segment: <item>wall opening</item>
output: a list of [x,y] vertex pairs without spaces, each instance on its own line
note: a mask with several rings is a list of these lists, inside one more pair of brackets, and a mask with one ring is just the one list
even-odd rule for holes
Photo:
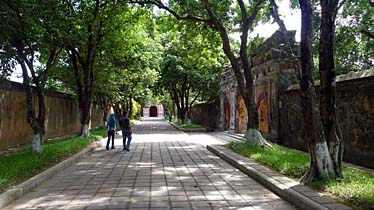
[[263,135],[268,134],[269,130],[269,118],[268,107],[267,100],[263,98],[264,99],[260,100],[258,108],[259,122],[259,129]]
[[150,108],[150,112],[149,116],[152,117],[158,117],[158,113],[157,108],[156,106],[151,106]]

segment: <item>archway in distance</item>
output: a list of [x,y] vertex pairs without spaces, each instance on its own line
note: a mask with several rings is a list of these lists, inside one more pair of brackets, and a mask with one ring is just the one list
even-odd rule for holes
[[157,117],[158,115],[157,107],[155,106],[151,106],[150,109],[150,115],[148,116],[153,117]]

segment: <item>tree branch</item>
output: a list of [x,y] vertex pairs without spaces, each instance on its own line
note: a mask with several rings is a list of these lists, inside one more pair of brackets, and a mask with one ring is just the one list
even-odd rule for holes
[[298,67],[299,63],[297,57],[294,53],[292,49],[291,44],[288,39],[287,36],[287,29],[282,19],[279,17],[278,6],[274,0],[270,0],[272,7],[270,11],[272,16],[277,23],[280,28],[282,35],[283,38],[287,48],[286,52],[288,55],[293,61],[295,66],[297,65]]
[[365,35],[372,39],[374,39],[374,32],[371,32],[365,29],[360,29],[360,32]]
[[200,88],[197,94],[194,98],[190,104],[190,107],[192,107],[193,103],[196,101],[199,96],[201,92],[201,90]]
[[130,0],[131,1],[127,1],[127,3],[136,3],[141,5],[148,4],[152,4],[156,6],[161,9],[163,9],[170,13],[171,14],[179,20],[195,20],[193,21],[208,23],[206,24],[211,25],[211,23],[208,19],[204,19],[203,17],[196,16],[189,14],[183,16],[179,15],[176,11],[172,10],[171,8],[167,6],[159,0],[139,0],[141,1],[133,0],[134,1]]
[[[346,0],[343,0],[339,3],[338,1],[340,0],[334,0],[337,2],[334,2],[333,18],[333,22],[335,22],[338,12],[343,5],[345,4]],[[370,3],[370,0],[369,1]]]
[[270,2],[272,6],[272,9],[271,7],[270,12],[275,21],[276,21],[282,32],[283,33],[287,33],[287,30],[285,25],[283,21],[283,20],[280,19],[278,9],[279,8],[275,1],[274,0],[270,0]]

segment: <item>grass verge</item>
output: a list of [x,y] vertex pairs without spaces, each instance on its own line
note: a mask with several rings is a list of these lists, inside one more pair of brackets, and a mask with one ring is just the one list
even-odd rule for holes
[[192,128],[190,129],[197,128],[204,128],[203,126],[195,124],[191,124],[191,125],[184,123],[181,122],[183,121],[176,119],[172,119],[172,122],[184,128]]
[[[374,174],[369,173],[356,170],[352,168],[342,167],[344,179],[334,179],[322,181],[316,181],[310,184],[312,187],[322,192],[325,192],[347,204],[352,206],[357,209],[374,209]],[[225,146],[239,154],[256,160],[263,164],[268,166],[275,170],[276,170],[287,176],[294,178],[301,178],[302,176],[307,170],[309,166],[309,156],[296,150],[274,144],[272,148],[266,147],[246,145],[245,143],[231,142]]]
[[90,138],[74,137],[56,141],[47,142],[44,146],[44,151],[41,155],[33,153],[31,146],[24,147],[14,152],[11,152],[0,156],[0,193],[10,186],[18,183],[27,179],[57,163],[76,153],[89,144],[106,136],[106,132],[105,128],[91,129],[91,134]]

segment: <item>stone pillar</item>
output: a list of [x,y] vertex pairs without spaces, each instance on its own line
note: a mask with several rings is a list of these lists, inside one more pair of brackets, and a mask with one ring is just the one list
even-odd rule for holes
[[236,111],[236,102],[237,92],[236,94],[237,90],[236,92],[235,90],[230,93],[230,120],[229,133],[235,133],[235,127]]
[[224,94],[225,93],[221,92],[220,97],[220,114],[219,123],[218,127],[219,131],[224,131],[225,123],[225,113],[224,100],[225,96],[224,98]]

